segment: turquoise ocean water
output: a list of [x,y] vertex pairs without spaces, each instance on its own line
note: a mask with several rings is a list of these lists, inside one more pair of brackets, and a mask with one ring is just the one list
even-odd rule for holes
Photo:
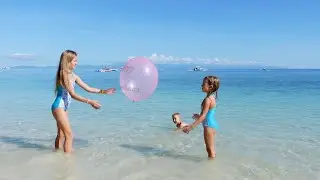
[[[17,180],[21,179],[46,180],[56,179],[93,180],[103,179],[140,180],[162,179],[166,180],[199,179],[248,179],[311,180],[320,178],[320,70],[277,70],[261,71],[257,69],[221,69],[211,68],[206,72],[188,72],[188,66],[158,65],[160,78],[158,86],[152,97],[145,101],[133,103],[126,98],[119,88],[119,72],[105,73],[94,72],[98,67],[89,66],[77,67],[76,72],[90,85],[100,88],[117,87],[117,93],[113,96],[90,94],[77,87],[77,92],[86,97],[99,100],[103,106],[101,110],[95,110],[89,105],[72,100],[69,115],[75,138],[75,154],[66,157],[62,153],[52,152],[53,143],[56,133],[56,125],[50,110],[54,97],[53,89],[56,67],[37,68],[17,67],[7,71],[0,72],[1,93],[0,114],[0,179]],[[201,125],[188,134],[173,131],[174,127],[171,120],[171,113],[179,111],[186,122],[192,122],[192,112],[200,112],[200,103],[204,96],[200,87],[202,78],[207,75],[220,76],[221,82],[217,112],[217,118],[220,128],[216,140],[217,159],[209,162],[206,158]]]

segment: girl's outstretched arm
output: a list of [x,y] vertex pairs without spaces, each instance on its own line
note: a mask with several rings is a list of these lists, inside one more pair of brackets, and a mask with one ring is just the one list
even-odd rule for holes
[[88,92],[93,93],[97,93],[110,94],[114,92],[116,91],[114,90],[116,89],[112,88],[105,90],[100,89],[92,87],[91,87],[88,85],[83,81],[81,79],[79,76],[75,75],[76,79],[77,80],[75,80],[78,85],[82,88]]
[[70,88],[68,91],[71,97],[76,100],[82,102],[89,104],[94,108],[97,109],[99,109],[101,106],[98,101],[88,99],[81,96],[76,93],[73,88]]
[[206,98],[204,102],[204,104],[201,112],[198,118],[198,119],[191,124],[183,128],[183,132],[188,133],[194,128],[200,124],[205,118],[209,110],[210,106],[210,102],[211,102],[209,98]]
[[197,120],[195,121],[191,124],[192,128],[193,128],[199,125],[205,118],[209,110],[211,101],[209,98],[206,98],[204,102],[204,104],[201,112]]
[[83,81],[82,80],[78,75],[75,75],[76,79],[75,80],[78,85],[82,88],[88,92],[93,93],[99,93],[100,91],[101,90],[93,87],[91,87],[88,85]]

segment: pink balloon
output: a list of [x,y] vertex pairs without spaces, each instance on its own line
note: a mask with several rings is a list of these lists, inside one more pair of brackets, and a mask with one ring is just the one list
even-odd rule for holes
[[125,65],[121,70],[120,75],[120,86],[122,90],[122,91],[130,100],[135,101],[141,101],[146,99],[150,97],[153,93],[157,86],[158,82],[158,71],[156,67],[151,61],[146,58],[142,57],[135,57],[137,58],[129,59],[128,61]]

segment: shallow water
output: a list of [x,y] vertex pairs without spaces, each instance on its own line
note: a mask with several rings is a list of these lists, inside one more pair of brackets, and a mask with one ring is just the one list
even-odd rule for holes
[[[269,179],[308,180],[320,178],[320,137],[320,101],[320,71],[304,70],[272,70],[268,71],[215,69],[207,72],[187,72],[186,67],[166,66],[159,66],[160,79],[158,87],[153,96],[146,101],[133,103],[127,99],[119,89],[119,73],[95,73],[93,67],[78,67],[77,72],[88,84],[98,87],[106,87],[115,86],[118,90],[117,94],[111,96],[88,94],[78,87],[77,91],[84,96],[99,100],[103,106],[101,110],[95,110],[86,104],[73,101],[69,111],[69,117],[73,128],[75,139],[74,147],[76,152],[66,157],[63,153],[52,151],[56,130],[56,125],[50,111],[51,104],[54,98],[52,91],[55,68],[16,68],[0,73],[1,95],[0,111],[1,115],[0,134],[0,179],[31,179],[35,180],[52,179],[121,179],[125,180],[156,179],[174,180],[187,179]],[[219,76],[221,80],[217,118],[221,127],[216,138],[217,158],[213,161],[207,161],[204,145],[201,125],[187,135],[181,132],[175,132],[171,119],[171,114],[177,111],[181,113],[184,120],[191,123],[192,113],[199,111],[201,101],[204,95],[200,90],[201,80],[207,74]]]

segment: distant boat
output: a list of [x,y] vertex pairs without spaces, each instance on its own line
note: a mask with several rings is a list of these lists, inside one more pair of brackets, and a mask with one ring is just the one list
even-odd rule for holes
[[208,69],[207,68],[203,68],[199,66],[197,66],[192,69],[187,71],[207,71]]
[[10,67],[0,67],[0,71],[10,70]]
[[114,72],[119,70],[115,68],[113,68],[103,67],[103,68],[96,70],[96,72]]

